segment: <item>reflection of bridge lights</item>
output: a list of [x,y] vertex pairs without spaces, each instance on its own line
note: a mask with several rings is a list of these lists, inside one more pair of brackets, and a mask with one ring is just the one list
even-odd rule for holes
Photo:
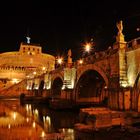
[[69,128],[63,128],[58,130],[63,134],[64,134],[64,137],[66,135],[68,139],[73,140],[74,140],[74,130]]
[[36,108],[34,112],[35,114],[36,115],[38,116],[38,110]]
[[26,110],[28,115],[32,116],[32,109],[31,104],[26,104]]
[[47,132],[49,132],[51,127],[51,118],[48,116],[47,115],[45,119],[45,116],[43,116],[44,127]]
[[50,126],[51,121],[49,116],[47,116],[46,119],[47,122]]
[[36,108],[33,112],[34,116],[34,119],[37,120],[38,120],[38,110]]
[[28,124],[29,121],[29,118],[27,116],[26,120]]
[[28,104],[26,104],[26,110],[28,113],[29,108]]
[[46,132],[42,131],[41,136],[42,138],[45,137],[45,133]]
[[45,116],[43,116],[43,121],[45,124]]
[[34,121],[32,125],[33,127],[34,129],[36,127],[36,123]]
[[10,123],[9,125],[8,123],[8,129],[12,128],[11,127]]
[[17,115],[15,111],[13,114],[13,119],[16,120]]

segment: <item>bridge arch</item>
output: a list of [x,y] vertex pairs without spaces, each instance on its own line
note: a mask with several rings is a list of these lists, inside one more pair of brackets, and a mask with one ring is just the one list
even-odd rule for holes
[[107,91],[105,90],[108,85],[108,79],[104,71],[100,68],[94,65],[89,65],[85,67],[84,67],[79,73],[77,77],[77,81],[75,91],[76,100],[78,101],[89,102],[102,102],[107,96]]
[[42,94],[44,87],[44,80],[41,80],[39,84],[39,95],[43,95]]
[[53,81],[51,88],[52,87],[51,89],[52,97],[56,98],[60,98],[61,96],[61,90],[63,85],[63,81],[60,77],[56,77]]
[[107,76],[105,70],[104,70],[98,66],[97,65],[89,64],[90,65],[86,65],[86,66],[81,68],[77,70],[78,75],[77,76],[77,83],[78,81],[81,76],[82,74],[83,76],[83,73],[89,70],[93,70],[98,72],[103,78],[105,82],[107,87],[108,87],[109,81]]
[[64,73],[62,72],[59,73],[59,72],[55,73],[52,73],[51,76],[51,81],[52,85],[54,81],[56,78],[60,78],[63,82],[64,77]]

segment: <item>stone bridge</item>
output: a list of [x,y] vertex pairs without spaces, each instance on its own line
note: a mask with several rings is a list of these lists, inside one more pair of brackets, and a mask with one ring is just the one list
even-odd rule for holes
[[50,96],[56,98],[66,99],[75,101],[75,102],[80,104],[85,103],[101,103],[104,105],[108,105],[110,108],[120,110],[130,110],[140,111],[140,98],[139,94],[140,90],[140,81],[139,79],[140,75],[139,71],[140,65],[139,57],[140,59],[140,38],[137,38],[129,42],[121,41],[116,42],[110,47],[106,50],[101,52],[94,52],[93,54],[83,58],[83,62],[82,64],[78,61],[70,65],[60,67],[39,77],[32,79],[27,79],[27,86],[28,90],[30,90],[35,94],[36,89],[38,95],[45,96]]
[[91,54],[81,59],[83,63],[79,63],[79,61],[72,63],[71,55],[68,56],[68,60],[67,64],[59,67],[52,71],[44,73],[43,75],[35,77],[32,79],[26,79],[26,87],[29,93],[38,96],[45,96],[55,98],[66,99],[71,100],[79,104],[88,103],[98,103],[107,106],[112,109],[119,110],[129,110],[140,111],[140,78],[140,60],[139,62],[140,56],[140,38],[134,39],[128,42],[125,41],[124,36],[121,29],[118,26],[118,33],[116,37],[116,42],[111,46],[107,50],[98,52],[94,52]]

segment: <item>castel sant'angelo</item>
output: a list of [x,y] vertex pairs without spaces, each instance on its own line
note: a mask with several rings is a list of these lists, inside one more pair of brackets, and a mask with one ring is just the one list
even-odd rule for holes
[[31,38],[27,37],[27,42],[23,42],[20,44],[20,48],[19,51],[11,52],[0,53],[0,87],[2,88],[6,88],[4,87],[9,86],[12,84],[17,83],[23,80],[28,77],[32,78],[35,75],[45,73],[46,71],[50,71],[54,69],[55,59],[55,57],[51,55],[44,53],[42,53],[42,47],[39,45],[30,43],[30,39]]

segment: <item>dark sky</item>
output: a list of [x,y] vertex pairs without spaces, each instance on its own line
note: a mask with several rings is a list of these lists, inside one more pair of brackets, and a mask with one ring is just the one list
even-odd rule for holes
[[136,28],[140,26],[140,2],[132,0],[128,0],[124,2],[112,0],[112,2],[108,2],[107,0],[100,1],[98,0],[86,1],[78,0],[74,2],[67,0],[63,1],[43,0],[20,0],[16,1],[6,1],[0,4],[0,52],[11,51],[17,51],[19,48],[21,42],[26,41],[26,35],[29,34],[32,43],[37,43],[41,45],[44,53],[48,53],[54,55],[66,53],[71,47],[74,57],[80,56],[82,46],[81,44],[88,40],[93,39],[96,45],[96,50],[101,50],[106,48],[110,45],[115,41],[115,35],[117,34],[116,23],[118,21],[121,19],[123,20],[124,28],[123,32],[127,41],[136,37],[140,36],[140,32],[136,32]]

